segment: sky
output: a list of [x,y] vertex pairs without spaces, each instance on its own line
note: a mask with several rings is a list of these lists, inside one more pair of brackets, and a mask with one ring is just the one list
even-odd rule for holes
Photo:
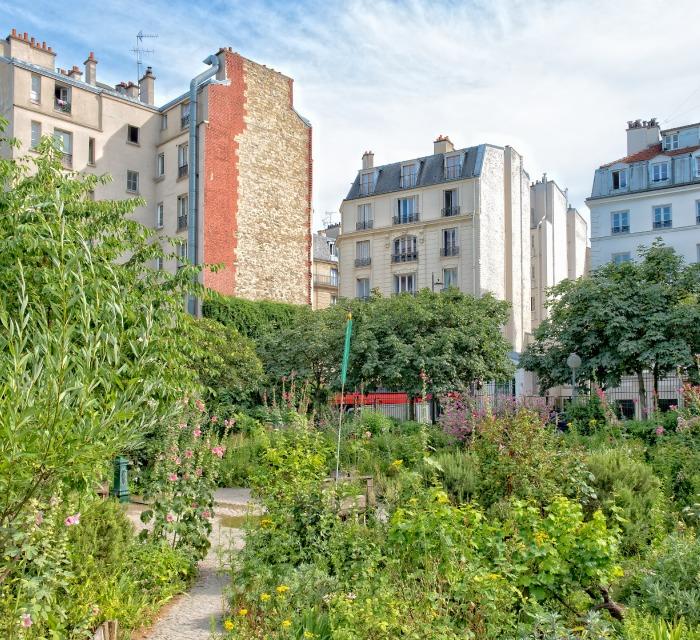
[[512,146],[524,156],[526,169],[533,181],[546,175],[568,190],[570,202],[584,213],[596,166],[625,156],[627,120],[658,117],[663,128],[700,121],[700,76],[696,49],[700,0],[616,0],[469,0],[465,1],[307,0],[302,2],[217,0],[107,0],[93,4],[74,0],[21,2],[0,0],[5,35],[14,27],[50,44],[57,53],[58,67],[80,66],[91,50],[98,60],[98,80],[111,83],[136,79],[135,36],[140,31],[159,36],[144,42],[154,52],[143,56],[156,75],[156,102],[162,104],[187,90],[190,78],[203,70],[202,60],[224,45],[294,78],[295,108],[313,123],[314,226],[322,226],[326,212],[337,212],[361,164],[363,150],[374,150],[377,165],[428,155],[438,134],[448,134],[457,148],[483,143]]

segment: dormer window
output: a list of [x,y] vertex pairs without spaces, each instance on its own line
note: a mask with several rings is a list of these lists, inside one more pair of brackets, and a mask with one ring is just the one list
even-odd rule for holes
[[679,148],[679,133],[672,133],[674,134],[665,135],[663,139],[663,150],[675,150]]
[[462,166],[461,161],[461,155],[457,154],[458,155],[445,156],[445,178],[449,180],[450,179],[455,179],[461,177],[461,170]]
[[410,164],[402,165],[401,170],[401,179],[400,188],[411,188],[416,186],[417,182],[418,172],[418,168],[417,163],[412,163]]
[[612,171],[612,187],[614,190],[623,189],[627,187],[627,180],[626,169],[622,169],[620,170]]
[[360,176],[360,195],[368,195],[374,192],[374,172],[372,171],[370,172],[362,173]]
[[659,162],[651,165],[652,173],[652,182],[659,182],[668,180],[668,162]]

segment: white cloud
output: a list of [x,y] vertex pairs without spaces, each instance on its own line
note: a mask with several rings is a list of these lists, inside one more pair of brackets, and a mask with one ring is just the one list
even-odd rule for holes
[[[12,18],[33,21],[32,26],[54,32],[53,46],[73,56],[96,50],[103,78],[116,82],[134,74],[129,52],[137,29],[160,33],[153,58],[159,98],[164,100],[185,91],[190,77],[201,70],[201,59],[224,44],[295,78],[295,105],[314,125],[315,224],[319,225],[324,211],[337,209],[357,171],[363,150],[373,148],[376,162],[382,163],[429,154],[436,134],[448,133],[458,147],[481,143],[510,144],[525,155],[526,167],[533,179],[545,171],[563,187],[568,187],[573,205],[581,207],[589,192],[595,167],[625,154],[625,121],[635,118],[666,117],[677,111],[674,124],[700,119],[700,84],[693,47],[700,6],[696,0],[678,0],[670,4],[647,0],[533,0],[452,2],[368,0],[293,3],[275,2],[244,2],[183,4],[158,0],[138,5],[138,24],[134,22],[134,2],[118,0],[91,12],[71,12],[71,20],[65,21],[66,3],[51,3],[21,16],[16,6],[0,4]],[[59,40],[68,36],[72,46],[66,49]]]

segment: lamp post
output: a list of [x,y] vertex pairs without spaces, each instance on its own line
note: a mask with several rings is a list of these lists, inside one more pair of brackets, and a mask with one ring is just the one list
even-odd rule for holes
[[581,367],[582,362],[580,356],[575,353],[571,353],[567,358],[566,363],[568,367],[572,370],[572,400],[575,400],[577,397],[577,386],[576,373],[577,369]]
[[431,273],[431,289],[433,293],[435,290],[435,286],[442,286],[442,281],[438,278],[436,281],[434,274],[435,273]]

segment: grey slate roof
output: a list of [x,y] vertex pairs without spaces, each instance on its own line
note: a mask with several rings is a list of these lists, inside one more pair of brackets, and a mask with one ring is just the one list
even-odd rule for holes
[[[480,175],[482,161],[484,153],[483,145],[456,150],[463,155],[461,177],[447,180],[444,171],[444,160],[445,154],[435,154],[415,159],[419,164],[417,184],[413,189],[443,183],[450,183],[456,180],[476,177]],[[377,195],[406,190],[400,187],[401,166],[412,160],[406,160],[400,162],[379,166],[374,168],[377,177],[374,191],[370,195]],[[358,173],[345,200],[350,200],[369,196],[360,194],[360,173]]]
[[337,262],[337,257],[331,254],[327,238],[321,234],[313,233],[313,260],[317,260],[329,262]]

